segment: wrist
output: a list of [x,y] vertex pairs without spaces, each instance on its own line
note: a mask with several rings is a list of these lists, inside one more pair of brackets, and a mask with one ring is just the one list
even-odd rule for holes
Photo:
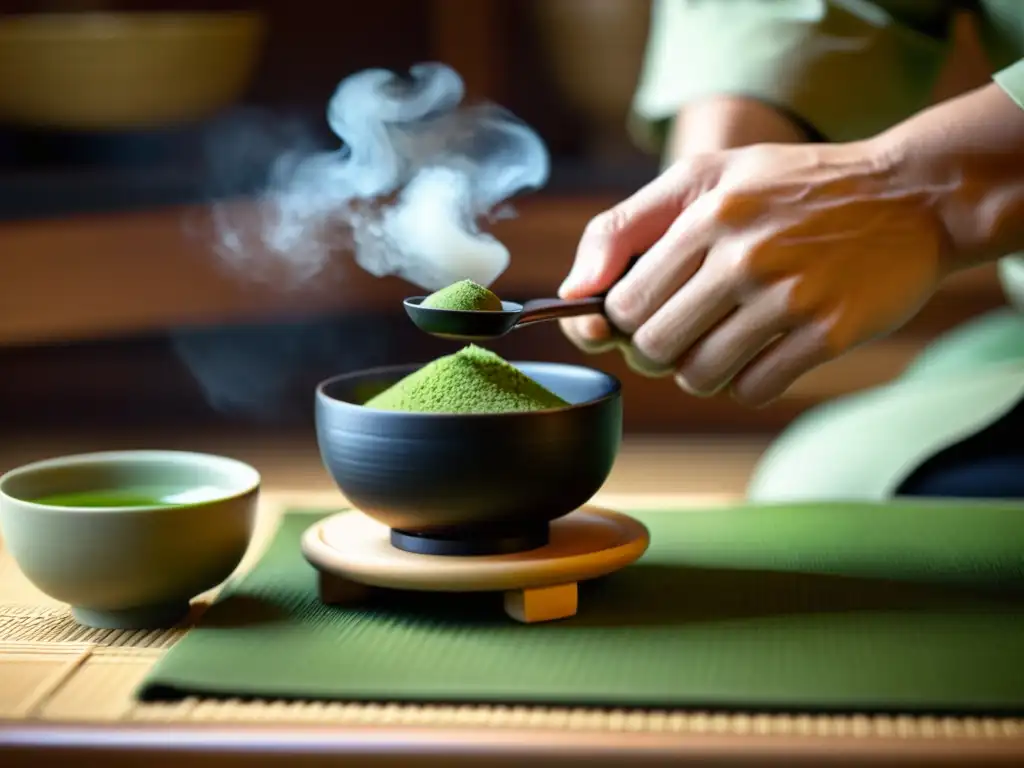
[[902,131],[899,126],[895,130],[885,132],[861,143],[871,162],[886,178],[888,193],[906,199],[914,199],[937,230],[944,244],[943,259],[948,272],[955,272],[975,266],[987,260],[972,207],[964,197],[962,183],[962,170],[956,158],[928,151],[915,144],[913,131]]
[[891,179],[894,191],[919,197],[929,210],[948,243],[950,268],[963,269],[1000,258],[1024,247],[1024,113],[994,84],[931,108],[862,143],[875,164]]

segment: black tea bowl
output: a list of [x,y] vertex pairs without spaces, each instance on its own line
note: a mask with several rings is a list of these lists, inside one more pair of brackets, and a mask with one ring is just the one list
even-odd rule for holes
[[361,403],[418,369],[419,365],[394,366],[340,375],[319,384],[316,394],[316,432],[323,463],[344,495],[359,510],[390,528],[392,545],[409,552],[440,555],[491,555],[524,551],[547,545],[550,522],[586,504],[607,480],[620,447],[622,430],[621,384],[615,377],[589,367],[541,362],[513,363],[519,370],[571,404],[567,407],[540,411],[491,414],[440,414],[387,411],[365,407]]

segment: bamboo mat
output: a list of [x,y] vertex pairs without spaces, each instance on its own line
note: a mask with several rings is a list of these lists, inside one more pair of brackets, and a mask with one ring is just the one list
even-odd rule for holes
[[[764,736],[768,735],[849,738],[988,740],[1024,739],[1024,719],[881,716],[847,716],[707,713],[686,711],[658,712],[487,706],[436,706],[334,703],[213,701],[191,699],[170,704],[136,703],[132,692],[163,653],[187,632],[186,628],[153,632],[93,630],[75,625],[66,607],[42,595],[25,580],[0,544],[0,720],[28,720],[54,723],[103,724],[150,722],[244,724],[268,727],[301,725],[529,729]],[[247,569],[259,558],[283,509],[290,507],[318,507],[341,502],[337,493],[295,494],[263,494],[256,539],[240,569]],[[622,509],[701,507],[730,500],[728,495],[604,495],[594,501],[605,506]],[[194,622],[216,594],[209,593],[198,600],[189,622]]]

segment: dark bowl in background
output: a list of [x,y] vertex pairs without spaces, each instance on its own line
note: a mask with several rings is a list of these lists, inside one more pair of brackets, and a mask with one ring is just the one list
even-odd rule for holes
[[584,366],[521,361],[512,365],[571,404],[565,408],[540,411],[494,414],[429,414],[386,411],[363,407],[361,403],[418,369],[420,365],[393,366],[341,375],[319,384],[316,395],[316,430],[323,463],[343,493],[356,508],[392,529],[391,542],[403,550],[428,554],[469,555],[499,554],[533,549],[547,543],[549,523],[587,503],[608,478],[621,443],[622,422],[621,384],[614,376]]

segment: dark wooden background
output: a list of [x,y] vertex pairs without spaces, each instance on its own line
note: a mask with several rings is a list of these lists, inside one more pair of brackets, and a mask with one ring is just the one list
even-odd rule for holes
[[[205,245],[183,235],[182,221],[205,217],[203,205],[187,204],[139,210],[116,210],[8,220],[0,225],[0,426],[28,428],[50,424],[144,425],[237,422],[309,423],[312,385],[320,378],[357,367],[424,360],[453,349],[414,331],[397,303],[409,288],[397,280],[375,280],[357,270],[346,271],[343,284],[327,282],[317,295],[292,298],[224,276]],[[568,109],[545,70],[523,0],[383,0],[328,3],[305,0],[270,0],[254,5],[225,0],[137,1],[104,3],[110,9],[264,9],[270,22],[266,50],[246,102],[271,109],[321,115],[334,86],[348,73],[374,66],[402,69],[420,60],[443,60],[463,74],[470,96],[494,99],[516,112],[544,136],[557,163],[576,181],[521,201],[518,218],[495,228],[513,252],[513,265],[495,288],[509,298],[552,294],[568,267],[580,232],[588,219],[653,173],[652,159],[638,156],[630,168],[600,169],[583,154],[580,116]],[[625,384],[627,430],[649,432],[721,432],[777,430],[814,403],[890,379],[930,340],[953,325],[1004,302],[992,269],[982,269],[956,280],[904,331],[811,374],[784,401],[760,411],[743,410],[726,397],[702,400],[679,394],[668,380],[647,380],[629,373],[615,354],[589,361],[622,376]],[[583,360],[551,326],[518,332],[494,348],[512,359]],[[983,78],[985,65],[965,27],[957,51],[936,92],[939,97],[963,90]],[[182,328],[189,328],[190,350],[218,363],[219,407],[215,407],[178,352]],[[41,9],[40,2],[2,3],[5,12]]]

